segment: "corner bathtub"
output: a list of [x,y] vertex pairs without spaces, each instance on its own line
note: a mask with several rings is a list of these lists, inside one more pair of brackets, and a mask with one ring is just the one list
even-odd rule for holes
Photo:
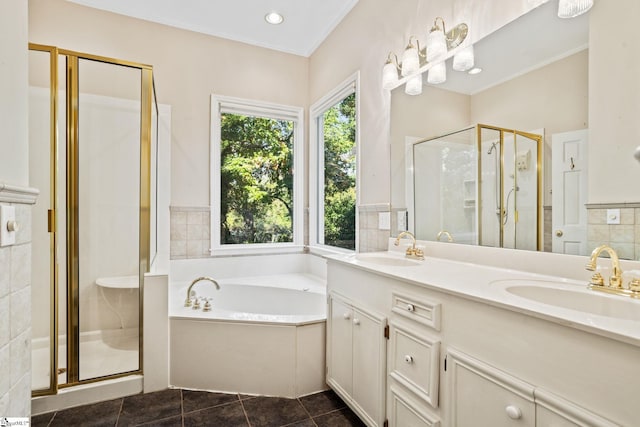
[[170,327],[170,382],[172,386],[193,389],[288,397],[298,397],[325,389],[325,354],[326,284],[314,276],[303,274],[258,276],[218,280],[221,289],[217,291],[211,282],[201,281],[192,288],[197,296],[211,298],[212,310],[208,312],[183,306],[189,282],[172,283],[169,301]]

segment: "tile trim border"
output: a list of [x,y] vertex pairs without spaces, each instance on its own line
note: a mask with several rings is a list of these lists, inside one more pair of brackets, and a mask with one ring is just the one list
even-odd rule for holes
[[640,208],[640,202],[624,202],[620,203],[589,203],[585,205],[587,209],[605,209],[628,208]]
[[35,204],[40,191],[37,189],[29,187],[16,186],[5,183],[0,183],[0,202],[9,203],[14,203],[31,205]]

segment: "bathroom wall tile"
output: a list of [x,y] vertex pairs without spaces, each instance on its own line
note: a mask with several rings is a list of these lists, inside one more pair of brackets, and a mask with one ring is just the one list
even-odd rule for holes
[[593,224],[595,225],[600,224],[598,225],[606,224],[606,209],[597,209],[593,208],[595,209],[588,209],[588,224]]
[[201,258],[202,254],[202,240],[188,240],[187,243],[187,258]]
[[[8,393],[11,387],[11,346],[8,344],[0,348],[0,396],[6,393]],[[9,415],[5,412],[0,412],[0,416]]]
[[31,350],[30,339],[31,333],[29,329],[11,341],[10,347],[11,383],[16,384],[25,374],[29,373],[31,365]]
[[593,225],[589,224],[588,227],[588,241],[603,242],[609,242],[610,238],[609,229],[609,225]]
[[178,240],[186,240],[187,238],[187,224],[175,224],[170,227],[170,237],[171,241]]
[[210,240],[210,225],[208,221],[201,227],[203,227],[203,231],[202,238],[206,240]]
[[359,215],[359,227],[361,230],[364,229],[368,228],[368,217],[366,213],[367,212],[360,212]]
[[27,243],[31,241],[31,230],[32,214],[31,216],[32,209],[30,205],[17,204],[15,205],[16,211],[16,220],[20,227],[16,234],[16,244]]
[[633,225],[635,222],[635,209],[633,208],[624,208],[620,209],[620,221],[621,225]]
[[31,244],[23,244],[11,246],[11,286],[12,292],[23,288],[29,284],[30,280],[31,256]]
[[202,224],[188,224],[187,227],[187,241],[196,240],[202,240],[203,236],[203,228]]
[[205,257],[211,256],[210,247],[210,240],[202,240],[202,256]]
[[10,392],[9,412],[12,417],[29,417],[31,412],[31,375],[28,373],[23,376],[12,388]]
[[4,394],[0,394],[0,414],[9,414],[9,407],[10,397],[8,392]]
[[0,247],[0,297],[8,295],[11,289],[11,247]]
[[203,222],[203,212],[199,210],[197,211],[188,211],[187,214],[187,224],[190,225],[201,225]]
[[631,243],[621,243],[611,242],[610,245],[617,253],[619,258],[626,259],[634,259],[635,255],[635,244]]
[[635,208],[635,223],[636,225],[640,225],[640,208]]
[[177,211],[172,209],[170,213],[170,224],[172,228],[175,225],[186,225],[187,223],[187,212],[183,211]]
[[635,255],[634,259],[638,261],[640,261],[640,244],[638,243],[636,243],[635,246]]
[[12,340],[29,329],[31,322],[31,291],[30,287],[28,287],[19,291],[12,293],[10,297],[11,335]]
[[10,295],[6,295],[0,298],[0,313],[2,313],[0,316],[0,347],[7,345],[10,342],[11,336],[10,322],[11,318],[5,313],[10,313]]
[[187,240],[171,240],[170,245],[170,255],[171,259],[177,259],[177,257],[186,257],[187,253]]
[[385,251],[387,248],[388,242],[390,235],[388,230],[380,230],[378,233],[376,246],[375,251]]
[[610,241],[618,243],[634,243],[635,234],[634,225],[610,225]]

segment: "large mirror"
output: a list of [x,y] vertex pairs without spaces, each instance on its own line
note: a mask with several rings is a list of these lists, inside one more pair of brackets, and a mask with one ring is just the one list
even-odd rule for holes
[[[453,71],[448,59],[446,83],[435,86],[425,84],[420,96],[406,95],[404,85],[394,89],[391,96],[391,200],[394,220],[392,235],[408,227],[420,240],[441,240],[443,230],[450,231],[453,242],[580,254],[588,252],[586,193],[587,167],[585,155],[588,118],[589,15],[567,20],[557,18],[557,1],[542,5],[475,43],[475,65],[483,70],[475,75]],[[480,193],[483,177],[477,175],[475,167],[481,161],[489,162],[491,158],[499,159],[491,148],[490,137],[487,144],[479,145],[478,123],[543,137],[539,156],[534,149],[519,149],[515,154],[533,153],[530,169],[540,168],[543,175],[538,202],[540,220],[527,223],[518,220],[517,212],[505,221],[505,212],[497,205],[485,220],[478,206],[496,204],[496,195],[484,190],[485,196],[493,199],[472,201],[469,196]],[[512,238],[479,238],[477,228],[488,230],[503,222],[521,230],[519,235],[539,236],[538,242],[517,245]],[[450,203],[446,211],[424,191],[433,184],[434,173],[457,186],[447,198],[460,197],[460,203]],[[513,184],[514,175],[503,170],[504,199],[511,190],[507,204],[527,194],[522,185]],[[469,226],[458,233],[446,229],[454,217]],[[446,135],[446,157],[434,142]],[[424,160],[425,152],[437,152],[440,160]],[[468,167],[458,167],[452,172],[452,159],[459,163],[462,158]]]

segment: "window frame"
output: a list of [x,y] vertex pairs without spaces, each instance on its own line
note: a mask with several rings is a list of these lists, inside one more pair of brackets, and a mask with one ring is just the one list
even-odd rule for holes
[[[319,254],[344,253],[359,252],[359,212],[361,172],[360,161],[361,157],[360,152],[361,147],[360,140],[360,72],[357,71],[316,102],[310,107],[309,120],[309,234],[309,247],[311,252]],[[356,169],[355,190],[356,194],[355,211],[355,250],[341,248],[324,244],[324,233],[320,232],[319,227],[324,216],[324,140],[321,144],[321,134],[322,130],[319,121],[325,112],[351,94],[355,94],[355,121]]]
[[[302,251],[304,245],[304,117],[304,109],[299,107],[233,97],[211,94],[210,157],[210,252],[212,256],[223,255],[286,252]],[[221,223],[221,116],[224,113],[253,116],[282,120],[294,121],[293,164],[293,209],[292,228],[293,242],[237,244],[222,244],[220,239]]]

